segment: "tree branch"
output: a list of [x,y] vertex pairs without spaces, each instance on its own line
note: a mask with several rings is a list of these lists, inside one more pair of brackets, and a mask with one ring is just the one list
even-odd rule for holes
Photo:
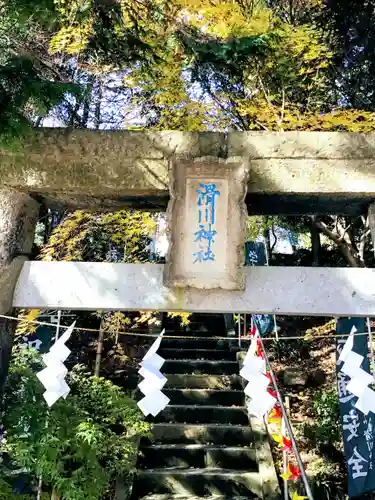
[[352,226],[352,224],[350,224],[344,228],[341,224],[338,224],[338,226],[342,231],[342,233],[339,238],[343,242],[346,236],[346,235]]
[[320,233],[316,226],[314,222],[317,218],[314,214],[311,218],[310,232],[311,238],[312,255],[313,259],[312,265],[316,267],[319,266],[320,261],[321,245],[320,237]]
[[315,226],[325,235],[338,245],[342,243],[337,235],[337,234],[329,229],[325,223],[318,219],[316,219],[312,221]]
[[364,257],[364,253],[366,242],[367,237],[371,232],[369,228],[367,231],[366,231],[361,235],[359,247],[359,256],[362,262],[365,263]]
[[281,113],[280,117],[278,121],[278,124],[281,129],[282,132],[283,130],[282,123],[283,123],[285,111],[285,92],[283,88],[282,90],[282,102]]
[[269,131],[269,129],[263,124],[257,120],[254,120],[254,122],[266,131]]
[[[320,220],[317,219],[311,222],[325,235],[333,241],[339,248],[343,254],[349,264],[353,267],[365,267],[363,262],[358,254],[358,253],[351,243],[343,239],[328,228],[326,224]],[[336,220],[338,226],[338,216]]]
[[272,221],[271,230],[274,238],[274,242],[271,248],[271,254],[276,246],[278,240],[277,237],[275,230],[275,226],[273,222]]

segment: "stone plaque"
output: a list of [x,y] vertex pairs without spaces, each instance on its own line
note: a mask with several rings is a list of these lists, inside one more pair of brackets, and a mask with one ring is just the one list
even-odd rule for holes
[[245,202],[247,187],[247,170],[244,164],[209,157],[195,160],[176,160],[172,166],[170,190],[171,199],[168,208],[168,221],[169,249],[167,262],[165,268],[165,284],[170,287],[191,287],[203,289],[215,289],[240,290],[245,288],[242,269],[244,258],[244,247],[247,213]]

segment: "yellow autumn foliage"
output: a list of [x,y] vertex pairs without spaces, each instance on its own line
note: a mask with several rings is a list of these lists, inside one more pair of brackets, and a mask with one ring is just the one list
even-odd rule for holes
[[33,323],[33,321],[38,321],[41,311],[38,309],[30,309],[32,310],[21,309],[18,316],[19,320],[15,334],[18,336],[23,336],[28,335],[35,332],[37,328],[37,323]]
[[[268,125],[262,127],[263,119],[249,119],[260,106],[260,114],[264,114],[265,110],[273,116],[266,121],[274,121],[273,129],[281,129],[286,107],[292,104],[304,111],[318,111],[326,92],[327,74],[333,55],[324,39],[324,32],[313,24],[295,26],[276,17],[271,9],[254,2],[255,7],[244,8],[245,2],[209,0],[172,0],[164,5],[164,20],[152,24],[149,41],[160,58],[160,64],[133,66],[124,80],[124,85],[133,91],[132,102],[135,108],[144,110],[152,118],[146,127],[158,130],[168,129],[190,131],[202,131],[206,130],[225,131],[232,128],[266,130]],[[213,76],[193,87],[189,82],[195,62],[197,69],[207,61],[207,74],[209,74],[212,57],[218,57],[223,67],[223,82],[216,82]],[[212,50],[205,61],[200,61],[198,52],[187,53],[181,39],[181,33],[187,36],[194,28],[208,44],[201,50]],[[260,37],[265,45],[260,52],[251,47],[253,37]],[[233,62],[232,71],[242,75],[238,81],[226,72]],[[237,66],[229,57],[236,57],[236,49],[242,54]],[[129,122],[124,125],[130,128],[133,124]]]
[[242,37],[260,35],[268,32],[270,28],[272,20],[272,13],[270,9],[255,10],[250,18],[243,10],[237,2],[222,2],[216,1],[210,2],[182,2],[186,5],[179,15],[184,15],[191,25],[200,29],[204,32],[224,40],[233,37]]
[[51,38],[50,45],[50,52],[53,54],[61,52],[64,52],[70,55],[77,55],[86,47],[93,32],[92,22],[89,20],[82,24],[70,26],[61,28],[58,33]]

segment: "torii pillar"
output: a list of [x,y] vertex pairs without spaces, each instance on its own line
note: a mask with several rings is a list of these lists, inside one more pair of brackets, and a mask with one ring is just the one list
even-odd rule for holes
[[[13,292],[20,272],[24,263],[31,253],[39,210],[39,203],[27,194],[8,189],[0,189],[0,308],[0,315],[9,315],[12,311]],[[16,322],[0,317],[0,391],[7,375]]]

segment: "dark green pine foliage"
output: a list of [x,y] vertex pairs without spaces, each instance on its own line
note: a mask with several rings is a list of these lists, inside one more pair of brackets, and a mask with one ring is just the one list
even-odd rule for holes
[[5,147],[15,144],[14,140],[22,138],[32,130],[30,126],[34,118],[41,115],[46,115],[64,96],[67,92],[79,94],[79,86],[74,84],[51,81],[38,72],[31,60],[25,57],[13,57],[0,67],[0,145]]

